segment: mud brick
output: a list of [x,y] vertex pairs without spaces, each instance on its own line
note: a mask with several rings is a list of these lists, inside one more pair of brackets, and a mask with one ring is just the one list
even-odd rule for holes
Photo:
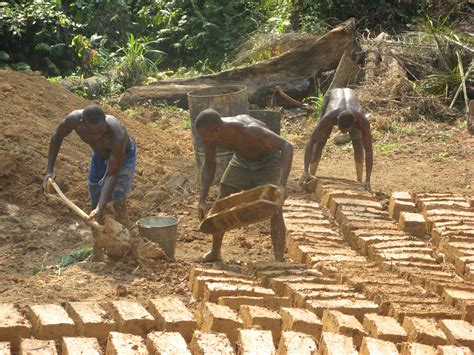
[[420,238],[426,234],[426,226],[424,217],[421,214],[409,212],[401,212],[399,218],[399,225],[400,229],[412,235],[416,236]]
[[307,267],[313,267],[319,263],[322,262],[336,261],[337,262],[345,261],[350,262],[361,261],[365,260],[354,251],[350,249],[344,249],[340,247],[333,247],[331,248],[319,249],[314,249],[313,251],[306,253],[306,259],[305,259]]
[[191,291],[194,287],[193,285],[197,277],[202,276],[216,277],[225,278],[234,278],[251,279],[247,276],[227,271],[200,267],[196,267],[191,270],[189,280],[189,288]]
[[418,318],[414,317],[405,317],[403,322],[403,326],[407,332],[408,338],[409,341],[418,342],[429,345],[446,345],[447,339],[443,332],[439,328],[435,320],[431,319]]
[[282,331],[289,331],[300,332],[308,334],[313,336],[317,339],[319,339],[321,335],[322,329],[322,324],[320,319],[312,312],[308,310],[299,308],[281,308],[280,313],[282,320]]
[[317,267],[320,263],[337,262],[344,262],[355,263],[362,262],[366,261],[366,258],[362,256],[356,255],[358,256],[348,255],[340,255],[334,254],[336,255],[326,255],[312,256],[307,258],[307,264],[306,264],[308,268],[313,268]]
[[390,262],[383,262],[379,265],[385,270],[390,271],[396,271],[398,268],[403,267],[417,267],[421,269],[428,270],[441,271],[445,268],[442,265],[438,264],[433,264],[431,259],[427,262],[416,262],[404,260],[398,260],[400,261]]
[[474,300],[474,291],[470,291],[454,289],[446,288],[443,290],[442,297],[443,301],[447,304],[455,306],[461,300]]
[[456,307],[461,311],[462,315],[462,319],[474,324],[474,299],[471,299],[467,300],[459,300]]
[[283,262],[256,262],[254,263],[249,263],[246,268],[246,272],[250,274],[256,275],[258,271],[273,270],[305,270],[305,265],[303,264]]
[[373,197],[370,193],[366,192],[359,191],[355,191],[344,189],[335,189],[333,190],[329,190],[325,192],[320,200],[320,204],[329,208],[330,204],[333,199],[346,199],[363,200],[374,201]]
[[309,300],[338,300],[342,299],[353,300],[365,300],[366,298],[362,294],[355,292],[350,292],[346,291],[341,292],[325,291],[311,291],[307,292],[303,291],[294,294],[292,298],[294,307],[301,307],[299,308],[305,307],[305,303]]
[[84,354],[91,355],[101,355],[102,351],[99,343],[97,338],[77,337],[62,337],[62,355],[80,355]]
[[105,355],[120,355],[124,354],[145,355],[149,354],[144,340],[141,336],[124,333],[116,332],[111,332],[108,338]]
[[194,315],[190,312],[182,301],[175,297],[164,297],[162,298],[149,300],[148,307],[150,312],[156,320],[157,328],[159,330],[174,332],[179,332],[184,337],[187,342],[191,341],[193,333],[196,328],[196,321]]
[[66,310],[76,325],[76,331],[77,335],[88,337],[96,337],[100,339],[106,339],[111,331],[115,330],[116,324],[112,318],[98,303],[92,302],[71,302],[66,304]]
[[289,269],[287,270],[269,270],[261,271],[257,272],[257,277],[260,281],[260,285],[264,287],[269,287],[269,283],[272,278],[283,276],[288,276],[292,275],[294,276],[303,275],[307,274],[305,270],[293,269]]
[[108,309],[113,316],[117,324],[117,329],[121,332],[144,336],[150,331],[155,328],[155,320],[149,312],[139,303],[128,301],[112,301],[107,304]]
[[180,333],[176,332],[166,332],[156,331],[148,334],[146,340],[146,345],[148,350],[151,354],[162,355],[192,355],[188,348],[186,342]]
[[431,254],[433,253],[431,248],[427,248],[427,243],[422,241],[410,240],[397,240],[395,241],[386,241],[372,244],[368,249],[368,255],[370,256],[379,250],[387,250],[389,253],[393,249],[400,250],[404,250],[411,251],[412,249],[415,251],[419,251],[420,249],[424,251],[428,251],[427,254]]
[[380,235],[375,235],[373,236],[364,236],[358,237],[357,244],[357,248],[362,255],[368,255],[368,248],[375,244],[392,241],[395,242],[400,242],[405,241],[411,239],[407,236],[402,236]]
[[275,354],[275,347],[273,342],[272,335],[271,331],[264,330],[250,329],[240,329],[239,332],[238,344],[239,348],[239,354],[244,355],[254,355],[252,354],[267,355],[265,354],[271,355]]
[[406,201],[413,201],[414,199],[413,195],[409,192],[405,191],[396,191],[391,193],[391,199]]
[[305,308],[310,310],[317,314],[319,317],[323,317],[323,311],[326,309],[339,311],[343,313],[355,316],[361,322],[365,313],[378,313],[378,305],[370,301],[362,300],[358,300],[340,299],[338,300],[310,300],[306,301]]
[[354,291],[354,289],[345,285],[331,284],[319,284],[304,282],[300,283],[290,283],[285,285],[284,292],[284,296],[291,297],[296,293],[303,291],[318,291],[339,292],[347,292]]
[[352,338],[355,346],[358,348],[360,347],[362,342],[362,338],[367,335],[367,334],[362,325],[354,316],[345,314],[338,311],[330,310],[324,310],[322,321],[323,325],[323,332],[327,331],[341,334]]
[[58,353],[56,347],[55,340],[48,340],[26,339],[22,339],[20,345],[19,351],[19,355],[57,355]]
[[11,342],[13,347],[16,348],[18,347],[21,338],[29,338],[31,333],[31,325],[27,320],[18,310],[13,304],[0,304],[0,341],[6,341]]
[[366,200],[362,199],[350,198],[337,197],[335,198],[331,198],[327,206],[332,216],[336,216],[337,208],[342,205],[348,205],[357,206],[370,207],[375,209],[382,210],[383,209],[382,205],[378,202],[373,200]]
[[286,276],[274,278],[270,280],[270,287],[274,290],[276,294],[282,296],[284,293],[285,285],[292,283],[308,283],[306,282],[325,284],[335,284],[335,281],[329,278],[319,277],[306,275],[302,276],[297,276],[289,275],[291,276]]
[[399,261],[421,262],[428,263],[436,264],[437,263],[435,258],[428,254],[423,253],[409,252],[404,252],[402,248],[398,249],[394,248],[387,252],[385,252],[382,250],[376,252],[371,259],[377,261],[381,261],[390,260],[394,262]]
[[217,302],[218,298],[224,296],[273,296],[275,295],[274,291],[270,289],[257,286],[247,285],[235,285],[223,283],[208,283],[205,285],[204,300],[206,301],[213,302]]
[[467,347],[459,347],[451,345],[447,345],[443,346],[438,346],[437,351],[437,355],[472,355],[472,354],[471,350]]
[[448,340],[448,344],[453,345],[457,345],[466,346],[474,350],[474,325],[472,325],[468,322],[463,320],[455,320],[448,319],[444,320],[440,320],[439,325],[441,329],[446,335]]
[[227,306],[219,305],[208,302],[205,302],[202,307],[200,317],[197,316],[201,331],[208,331],[221,332],[226,334],[231,342],[233,343],[237,341],[238,333],[238,328],[242,328],[242,320],[238,317],[237,313]]
[[466,271],[465,276],[467,280],[474,282],[474,264],[468,264],[466,267]]
[[63,336],[75,336],[75,325],[72,319],[68,315],[67,313],[61,306],[53,304],[47,304],[45,305],[35,305],[29,306],[29,314],[34,337],[38,339],[58,339]]
[[432,217],[437,216],[446,216],[463,217],[469,220],[470,218],[474,218],[474,210],[470,211],[459,211],[447,209],[434,209],[432,210],[427,210],[426,212],[426,216]]
[[367,314],[364,316],[363,325],[364,327],[371,336],[375,338],[396,343],[400,343],[407,340],[407,334],[405,330],[394,318],[386,316],[382,316],[375,314]]
[[329,332],[323,332],[321,336],[320,344],[319,349],[321,355],[339,355],[343,354],[348,355],[356,355],[357,352],[353,344],[352,338],[340,334]]
[[444,289],[448,288],[464,290],[469,291],[474,291],[472,284],[462,280],[461,278],[457,279],[458,278],[452,277],[453,281],[446,281],[446,279],[438,279],[433,277],[426,281],[425,288],[429,291],[431,291],[441,296],[443,293]]
[[396,318],[398,322],[403,322],[406,317],[433,318],[434,319],[461,319],[461,312],[457,311],[452,307],[446,305],[440,304],[436,305],[430,304],[426,305],[415,303],[416,304],[396,303],[394,302],[390,304],[388,315],[389,316]]
[[307,334],[299,332],[289,331],[282,332],[282,334],[276,355],[291,355],[296,354],[307,355],[311,355],[315,353],[317,349],[316,343],[313,337]]
[[389,216],[397,221],[398,221],[400,217],[400,213],[405,212],[416,212],[416,207],[414,203],[410,201],[406,201],[390,199],[388,212]]
[[256,306],[247,306],[245,305],[240,307],[240,318],[242,319],[244,327],[249,328],[257,327],[257,328],[271,331],[275,343],[278,344],[279,339],[280,337],[282,320],[280,315],[275,312],[265,308]]
[[435,348],[431,346],[418,343],[402,343],[401,346],[401,350],[400,355],[437,355],[437,352]]
[[8,342],[0,342],[0,355],[11,355],[11,344]]
[[261,297],[243,296],[227,296],[223,297],[219,297],[217,304],[227,306],[234,310],[238,311],[241,305],[247,305],[258,306],[268,308],[272,310],[278,310],[282,307],[291,307],[291,302],[290,298],[286,297],[270,296]]
[[394,226],[393,229],[366,229],[368,228],[359,229],[347,230],[344,235],[345,240],[349,242],[353,248],[357,248],[359,238],[363,237],[380,236],[388,236],[395,237],[393,236],[404,237],[408,236],[403,232],[398,229]]
[[398,355],[399,353],[395,344],[391,342],[367,337],[364,337],[361,344],[359,355],[381,355],[379,354],[388,355]]
[[226,335],[222,333],[208,332],[203,332],[196,330],[193,335],[192,340],[190,344],[190,349],[192,353],[196,355],[211,355],[216,354],[231,355],[236,354],[229,340]]
[[221,283],[235,285],[255,285],[255,281],[243,278],[229,277],[205,276],[199,276],[194,279],[193,288],[191,289],[193,297],[196,299],[203,299],[206,286],[207,283]]

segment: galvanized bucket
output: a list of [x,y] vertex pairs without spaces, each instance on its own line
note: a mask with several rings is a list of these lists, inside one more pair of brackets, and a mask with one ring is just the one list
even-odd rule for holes
[[179,222],[178,218],[171,216],[151,216],[138,220],[136,223],[141,236],[158,244],[163,250],[168,257],[174,259],[176,246],[177,234],[177,226]]

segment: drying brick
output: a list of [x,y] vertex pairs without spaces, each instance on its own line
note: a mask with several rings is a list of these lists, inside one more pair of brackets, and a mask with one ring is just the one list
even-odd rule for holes
[[322,320],[323,326],[323,332],[332,332],[341,334],[352,338],[355,346],[358,348],[360,347],[362,342],[362,338],[367,335],[367,334],[362,325],[354,316],[345,314],[338,311],[329,310],[325,310],[323,316]]
[[353,342],[351,338],[343,335],[330,332],[323,332],[321,337],[319,350],[321,355],[339,355],[343,354],[348,355],[356,355],[357,353],[354,347]]
[[300,332],[308,334],[313,336],[317,339],[319,339],[321,335],[322,329],[322,324],[320,319],[312,312],[308,310],[299,308],[281,308],[280,313],[282,320],[282,331],[289,331]]
[[261,297],[243,296],[225,296],[219,298],[217,303],[220,305],[224,305],[238,311],[241,305],[250,305],[263,307],[268,308],[273,310],[277,310],[283,307],[291,307],[291,302],[290,298],[286,297],[270,296]]
[[198,321],[201,331],[208,331],[221,332],[226,334],[231,342],[233,343],[237,341],[238,333],[238,328],[242,328],[242,320],[238,317],[237,313],[230,308],[226,306],[214,304],[206,301],[203,305],[199,313]]
[[11,344],[8,342],[0,342],[0,355],[11,355]]
[[199,276],[194,279],[193,288],[191,289],[193,297],[196,299],[203,299],[206,287],[206,284],[211,283],[221,283],[235,285],[253,285],[256,283],[252,280],[246,279],[245,278],[229,277],[205,276]]
[[474,326],[466,321],[462,320],[455,320],[448,319],[444,320],[440,320],[439,325],[441,329],[446,335],[448,340],[448,344],[453,345],[457,345],[466,346],[470,348],[474,351]]
[[195,355],[215,355],[219,354],[224,355],[234,355],[235,353],[229,340],[226,335],[222,333],[210,332],[203,332],[196,330],[193,335],[190,347],[191,352]]
[[196,328],[196,321],[194,315],[190,312],[182,301],[175,297],[164,297],[157,299],[153,299],[149,301],[148,308],[151,314],[155,317],[158,330],[179,332],[188,343],[192,340],[193,333]]
[[61,306],[53,304],[47,304],[45,305],[35,305],[29,306],[29,313],[32,326],[33,334],[37,339],[58,339],[63,336],[75,336],[75,325],[72,319],[68,315],[66,311]]
[[19,355],[57,355],[58,353],[56,347],[55,340],[48,340],[26,339],[22,339],[20,345],[19,351]]
[[400,343],[407,340],[407,334],[405,330],[394,318],[386,316],[382,316],[375,314],[367,314],[364,316],[363,325],[364,327],[371,336],[375,338],[396,343]]
[[403,343],[402,342],[400,355],[437,355],[436,349],[435,348],[431,346],[418,343]]
[[106,351],[105,355],[120,355],[124,354],[143,355],[148,355],[149,353],[143,338],[140,336],[131,334],[116,332],[110,332],[107,343]]
[[317,349],[316,343],[313,337],[307,334],[298,332],[290,331],[284,331],[282,333],[280,341],[276,355],[291,355],[295,354],[304,355],[311,355],[315,353]]
[[13,304],[0,304],[0,341],[7,341],[12,343],[15,348],[19,346],[20,338],[29,338],[31,333],[31,325],[23,315],[17,310]]
[[62,337],[62,355],[85,355],[83,354],[92,355],[101,355],[102,351],[99,343],[96,338],[78,337]]
[[116,327],[116,323],[112,318],[104,309],[104,308],[97,303],[93,302],[71,302],[66,304],[66,310],[76,325],[76,329],[77,335],[88,337],[96,337],[100,339],[105,339],[111,331],[114,331]]
[[323,317],[323,312],[325,309],[336,310],[346,314],[353,315],[361,322],[365,313],[378,313],[378,305],[372,302],[364,300],[352,300],[342,299],[340,300],[308,300],[306,303],[305,308],[310,310],[316,313],[319,317]]
[[283,296],[285,287],[287,284],[300,283],[309,283],[307,282],[322,284],[335,284],[335,280],[328,278],[318,277],[306,275],[299,276],[289,275],[291,276],[286,276],[274,278],[270,280],[270,287],[274,290],[277,295]]
[[146,345],[148,350],[151,354],[158,355],[192,355],[188,348],[186,342],[180,333],[176,332],[166,332],[156,331],[148,334],[146,340]]
[[471,350],[467,347],[461,347],[450,345],[447,345],[443,346],[438,346],[437,351],[437,355],[472,355],[472,354]]
[[204,300],[210,302],[217,302],[218,298],[224,296],[272,296],[276,294],[273,291],[273,290],[257,286],[247,285],[235,285],[223,283],[207,283],[205,285]]
[[403,322],[403,326],[407,332],[408,337],[408,341],[417,342],[422,343],[428,345],[445,345],[447,341],[446,337],[443,332],[439,328],[435,320],[427,318],[405,317]]
[[455,305],[459,303],[460,300],[474,300],[474,291],[459,290],[457,289],[444,288],[443,291],[442,295],[443,301],[447,304],[451,305]]
[[273,342],[272,335],[271,331],[264,330],[250,329],[240,329],[239,332],[238,342],[239,346],[239,354],[244,355],[252,355],[256,354],[261,355],[273,355],[275,352],[275,347]]
[[361,345],[359,355],[398,355],[399,353],[395,344],[391,342],[367,337],[364,337]]
[[390,199],[388,210],[388,212],[389,216],[397,221],[398,221],[402,212],[414,212],[416,211],[416,207],[414,203],[410,201],[404,201],[400,200]]
[[278,343],[280,336],[282,322],[281,317],[278,313],[262,307],[254,306],[250,306],[244,305],[240,307],[240,317],[242,320],[245,328],[252,328],[256,327],[260,329],[266,330],[270,330],[272,334],[275,344],[279,344]]
[[108,309],[113,316],[117,324],[117,329],[121,332],[144,336],[150,331],[155,328],[155,320],[151,315],[141,304],[130,301],[113,301],[108,303]]

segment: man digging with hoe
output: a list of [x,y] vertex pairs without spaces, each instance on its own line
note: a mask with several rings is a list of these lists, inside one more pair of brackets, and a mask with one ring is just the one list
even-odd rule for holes
[[[285,228],[281,209],[286,193],[286,186],[291,167],[293,155],[293,146],[288,142],[273,132],[262,122],[247,115],[240,115],[233,117],[221,117],[215,110],[206,109],[197,116],[195,126],[204,143],[205,160],[201,171],[201,189],[198,213],[200,221],[206,216],[206,199],[216,171],[216,150],[218,146],[234,152],[234,156],[230,162],[220,182],[220,188],[218,200],[240,191],[267,184],[274,184],[278,186],[279,205],[277,210],[271,219],[271,237],[276,261],[283,261]],[[202,257],[202,262],[209,262],[221,259],[221,249],[224,232],[216,232],[212,238],[212,250]]]
[[345,133],[349,132],[354,150],[354,156],[356,167],[357,181],[362,183],[364,160],[364,150],[365,152],[366,175],[364,185],[367,190],[371,190],[370,181],[373,163],[373,156],[372,139],[369,121],[364,114],[354,91],[348,88],[337,88],[328,93],[324,100],[321,111],[321,119],[314,129],[306,145],[304,160],[304,171],[299,183],[303,185],[310,180],[311,176],[315,175],[322,155],[322,151],[331,133],[334,126],[337,125],[341,132]]
[[[113,201],[115,216],[117,221],[123,223],[126,219],[126,197],[132,186],[136,165],[136,148],[134,143],[128,135],[124,126],[113,116],[105,114],[100,107],[92,105],[82,109],[73,111],[59,124],[52,136],[49,147],[47,172],[41,189],[44,193],[47,188],[48,181],[55,178],[54,167],[63,139],[74,130],[81,139],[93,149],[88,181],[92,210],[88,217],[89,220],[95,220],[102,224],[104,220],[105,210],[108,202]],[[99,258],[101,253],[94,244],[94,253]]]

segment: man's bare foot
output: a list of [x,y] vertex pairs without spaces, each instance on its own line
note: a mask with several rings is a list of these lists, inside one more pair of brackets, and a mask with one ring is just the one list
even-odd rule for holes
[[211,251],[205,254],[200,258],[200,262],[206,263],[209,262],[222,261],[220,253],[216,253],[212,251]]

